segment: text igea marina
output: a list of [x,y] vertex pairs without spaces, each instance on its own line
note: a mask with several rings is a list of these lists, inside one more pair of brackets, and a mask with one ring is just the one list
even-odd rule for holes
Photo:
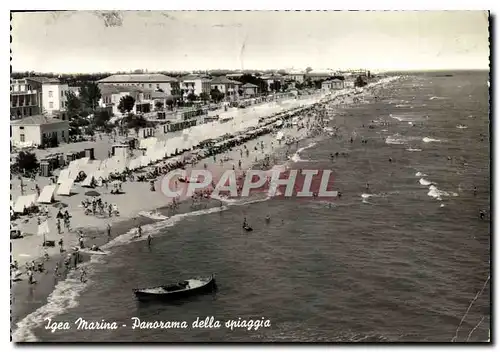
[[337,197],[337,191],[328,190],[333,184],[332,170],[284,169],[258,170],[248,170],[239,173],[234,170],[226,170],[222,173],[217,174],[208,170],[194,170],[188,171],[180,169],[170,172],[164,176],[161,182],[161,190],[167,197],[172,198],[184,196],[191,197],[199,191],[207,188],[212,189],[212,195],[218,196],[222,194],[232,197],[247,197],[252,193],[265,193],[269,196],[274,197],[282,196],[287,197],[330,198]]
[[154,330],[159,329],[185,329],[189,328],[196,329],[219,329],[223,327],[232,330],[236,329],[257,330],[263,327],[270,328],[271,324],[270,320],[263,317],[260,319],[243,319],[240,317],[237,319],[231,319],[221,322],[212,316],[203,318],[197,317],[195,321],[191,322],[189,325],[187,321],[143,321],[136,317],[131,317],[131,325],[117,323],[103,320],[99,321],[88,321],[80,317],[72,323],[68,322],[60,322],[54,321],[50,318],[45,319],[46,323],[45,328],[53,333],[59,330],[69,330],[73,329],[80,330],[116,330],[120,328],[128,328],[145,330],[150,329]]

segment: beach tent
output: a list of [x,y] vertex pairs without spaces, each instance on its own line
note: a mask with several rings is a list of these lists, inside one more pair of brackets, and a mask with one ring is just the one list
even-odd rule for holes
[[37,199],[37,194],[35,193],[33,194],[32,194],[21,196],[17,199],[13,210],[14,210],[15,213],[22,213],[26,210],[24,209],[27,208],[35,204]]
[[57,185],[48,185],[44,187],[38,198],[38,203],[52,203],[54,200],[54,195]]
[[71,191],[73,184],[74,181],[71,179],[67,179],[69,180],[66,180],[61,184],[57,190],[57,194],[60,195],[64,195],[68,196],[71,195]]
[[61,184],[62,183],[67,179],[69,178],[70,170],[68,169],[62,169],[58,177],[57,184]]

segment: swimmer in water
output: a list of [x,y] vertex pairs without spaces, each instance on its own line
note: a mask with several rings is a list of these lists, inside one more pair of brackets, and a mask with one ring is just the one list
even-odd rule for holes
[[486,215],[484,211],[482,209],[480,212],[480,216],[481,220],[484,220]]

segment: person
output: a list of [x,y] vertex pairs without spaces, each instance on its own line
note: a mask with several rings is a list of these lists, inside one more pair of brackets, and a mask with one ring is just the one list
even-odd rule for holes
[[18,270],[19,266],[18,267],[18,263],[16,259],[13,263],[12,265],[11,263],[11,269]]
[[138,237],[141,237],[142,235],[142,229],[140,225],[139,225],[137,230],[138,234]]
[[270,221],[270,217],[268,214],[265,219],[268,224]]
[[59,263],[56,263],[56,265],[54,271],[54,276],[59,277]]
[[243,226],[243,227],[247,227],[248,226],[247,222],[246,217],[244,217]]
[[80,233],[79,242],[80,248],[83,249],[84,247],[84,240],[83,235],[84,234]]
[[107,227],[107,235],[109,241],[111,238],[111,226],[108,222]]
[[93,244],[91,248],[92,251],[100,251],[100,248],[95,244]]
[[33,276],[33,272],[30,268],[27,272],[28,280],[29,284],[33,284],[34,283]]
[[149,233],[147,238],[148,246],[152,246],[151,245],[152,238],[150,234]]
[[58,242],[58,244],[60,248],[60,252],[63,252],[64,251],[63,246],[63,239],[61,238]]
[[49,255],[46,249],[44,249],[44,260],[47,261],[49,260]]
[[477,194],[477,188],[478,187],[474,186],[474,190],[473,191],[475,197]]
[[484,210],[481,210],[480,212],[480,216],[481,220],[485,220],[484,219],[486,215]]
[[80,280],[82,283],[86,282],[86,272],[84,268],[81,268]]

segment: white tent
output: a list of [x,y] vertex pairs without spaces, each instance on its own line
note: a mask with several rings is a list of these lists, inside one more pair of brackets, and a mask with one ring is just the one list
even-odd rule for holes
[[13,210],[17,213],[22,213],[26,210],[24,209],[27,208],[36,203],[37,198],[37,194],[35,193],[33,194],[32,194],[21,196],[17,199]]
[[57,182],[57,184],[61,184],[62,183],[67,179],[69,178],[70,170],[68,169],[62,169],[59,175]]
[[58,187],[57,194],[60,195],[67,195],[67,196],[71,195],[71,190],[74,181],[72,179],[68,179],[70,180],[67,180]]
[[150,138],[141,139],[140,142],[140,149],[146,149],[150,147],[155,145],[157,142],[157,138],[155,137],[148,137]]
[[54,200],[54,195],[57,185],[48,185],[44,187],[39,197],[38,198],[38,203],[52,203]]

